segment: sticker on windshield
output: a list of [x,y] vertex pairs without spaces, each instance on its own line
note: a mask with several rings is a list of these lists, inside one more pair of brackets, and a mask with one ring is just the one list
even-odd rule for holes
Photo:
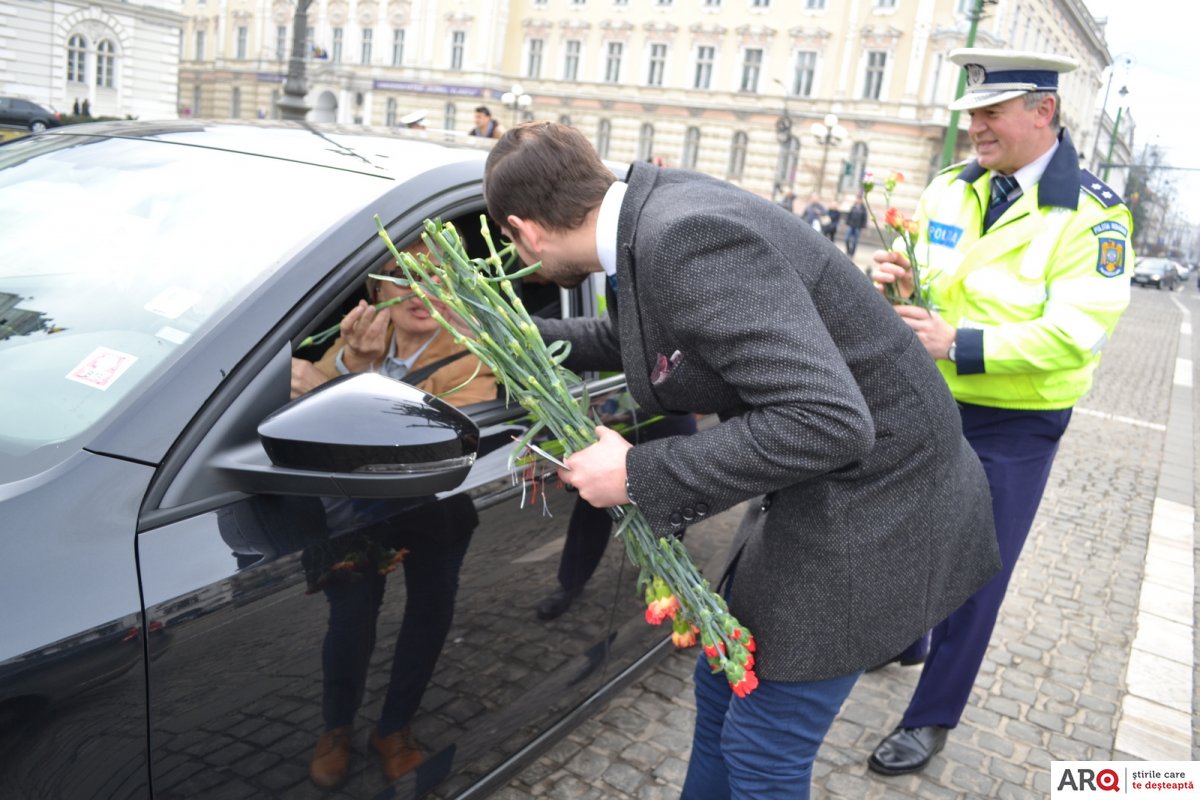
[[108,388],[137,361],[137,357],[105,347],[98,347],[67,375],[67,379],[103,390]]
[[156,337],[174,344],[182,344],[191,335],[186,332],[170,326],[164,326],[155,333]]
[[145,310],[168,319],[176,319],[195,305],[199,296],[193,291],[179,287],[172,287],[164,290],[151,300],[144,306]]

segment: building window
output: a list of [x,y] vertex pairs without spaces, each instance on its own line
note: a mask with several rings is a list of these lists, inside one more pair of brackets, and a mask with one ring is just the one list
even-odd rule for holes
[[201,109],[202,93],[200,84],[193,87],[192,98],[192,116],[201,116]]
[[444,122],[443,127],[448,130],[452,130],[456,128],[456,105],[452,102],[447,102],[444,107]]
[[660,7],[668,7],[673,5],[673,0],[656,0],[656,5]]
[[881,98],[883,80],[887,57],[887,53],[883,51],[868,51],[867,56],[867,64],[863,88],[862,98],[877,100]]
[[640,129],[637,151],[637,159],[643,161],[651,159],[653,152],[654,126],[649,123],[643,123]]
[[652,44],[650,49],[649,68],[647,79],[647,85],[654,86],[662,86],[664,77],[667,46],[664,44]]
[[628,6],[628,0],[613,0],[613,6]]
[[600,120],[598,124],[595,147],[598,154],[601,158],[608,158],[611,135],[611,121],[605,118]]
[[270,105],[271,109],[270,119],[280,119],[280,112],[278,106],[281,94],[278,89],[273,89],[271,93]]
[[748,135],[743,131],[739,131],[734,134],[731,146],[727,175],[727,180],[741,180],[744,173],[746,156],[748,147]]
[[607,51],[604,81],[610,83],[618,83],[620,79],[621,60],[623,52],[623,43],[619,42],[609,42],[607,45]]
[[695,169],[697,165],[701,133],[699,128],[692,126],[687,129],[685,136],[681,162],[681,166],[686,169]]
[[391,58],[391,65],[397,67],[401,66],[403,62],[405,38],[405,31],[402,29],[393,29],[393,34]]
[[864,142],[854,142],[851,147],[849,160],[845,164],[839,188],[839,192],[844,194],[849,193],[857,195],[861,192],[861,180],[867,169],[868,145]]
[[386,99],[385,112],[385,125],[388,127],[393,127],[396,125],[397,115],[397,103],[395,97],[390,97]]
[[240,118],[241,114],[241,91],[239,87],[233,87],[231,95],[231,104],[230,109],[231,117],[235,119]]
[[956,13],[964,15],[970,13],[973,9],[975,4],[975,0],[956,0]]
[[752,8],[768,8],[770,5],[770,0],[752,0],[751,5]]
[[706,8],[707,7],[720,7],[721,3],[721,0],[705,0],[704,4]]
[[757,48],[745,49],[743,63],[743,71],[740,88],[744,92],[757,92],[758,83],[761,70],[763,51]]
[[361,63],[368,66],[371,62],[373,43],[373,29],[365,28],[361,30]]
[[532,5],[539,6],[546,5],[548,1],[549,0],[534,0]]
[[704,45],[697,48],[695,76],[693,89],[711,89],[711,81],[715,56],[715,46]]
[[544,47],[544,39],[531,39],[528,43],[528,55],[526,73],[526,77],[533,78],[540,78]]
[[811,97],[813,93],[813,88],[817,55],[816,51],[797,51],[795,59],[794,77],[792,89],[792,94],[801,97]]
[[466,34],[465,31],[454,31],[452,35],[451,52],[450,68],[454,70],[463,70],[465,43]]
[[110,40],[101,40],[97,47],[96,78],[96,86],[113,89],[114,83],[115,59],[116,47]]
[[194,60],[199,61],[204,60],[205,52],[205,31],[196,31],[194,39]]
[[238,26],[236,30],[236,58],[243,61],[247,56],[247,28],[244,26]]
[[571,5],[578,6],[582,6],[586,4],[586,0],[571,0]]
[[897,0],[875,0],[875,7],[882,9],[892,9],[896,8]]
[[287,57],[287,26],[276,26],[276,42],[275,47],[277,60],[282,61]]
[[70,37],[68,43],[67,81],[83,83],[86,79],[85,69],[87,44],[85,37],[77,34]]
[[796,168],[799,160],[800,143],[798,137],[790,136],[787,141],[781,144],[777,162],[775,182],[779,187],[789,187],[794,185]]
[[824,10],[826,5],[825,0],[805,0],[805,8],[812,10]]
[[565,44],[563,71],[563,79],[569,81],[576,81],[578,77],[578,73],[581,49],[581,40],[568,40]]
[[334,27],[332,31],[331,62],[336,63],[341,63],[343,54],[344,33],[344,29],[340,27]]

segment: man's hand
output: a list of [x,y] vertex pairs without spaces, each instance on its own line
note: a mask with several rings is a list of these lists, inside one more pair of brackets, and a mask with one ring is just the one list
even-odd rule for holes
[[604,508],[622,505],[630,502],[625,486],[626,478],[626,453],[633,446],[611,428],[597,426],[596,431],[598,442],[568,457],[566,463],[570,469],[559,469],[557,475],[563,483],[576,488],[585,501],[598,508]]
[[349,372],[363,372],[382,362],[387,350],[387,331],[390,318],[388,313],[377,311],[373,305],[361,300],[359,304],[344,317],[339,325],[344,344],[342,359]]
[[955,341],[957,330],[940,317],[921,307],[910,305],[895,306],[896,311],[905,323],[912,329],[931,356],[936,359],[947,359],[949,347]]
[[884,289],[883,284],[897,283],[899,288],[901,297],[910,297],[913,292],[913,286],[912,275],[909,262],[903,254],[892,251],[877,250],[871,255],[875,265],[870,274],[873,281],[878,285],[881,293]]
[[303,359],[291,358],[291,398],[293,399],[327,382],[329,378],[314,366],[312,362]]

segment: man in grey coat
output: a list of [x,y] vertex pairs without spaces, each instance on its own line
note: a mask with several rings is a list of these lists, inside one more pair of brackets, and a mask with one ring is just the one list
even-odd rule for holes
[[649,412],[718,413],[721,423],[698,433],[631,446],[612,430],[598,429],[599,443],[569,457],[560,477],[596,507],[634,502],[663,536],[748,499],[753,501],[733,546],[722,586],[733,613],[756,635],[759,688],[741,698],[700,657],[696,673],[697,721],[684,798],[806,798],[813,758],[830,724],[861,671],[889,658],[955,609],[999,567],[987,486],[980,463],[962,436],[957,409],[930,356],[864,276],[825,238],[773,203],[707,176],[635,162],[625,181],[617,181],[580,132],[554,123],[527,123],[506,132],[488,157],[484,182],[489,211],[527,263],[542,261],[542,275],[564,287],[576,286],[595,271],[609,276],[611,315],[601,320],[540,321],[543,338],[571,341],[570,369],[624,370],[633,396]]

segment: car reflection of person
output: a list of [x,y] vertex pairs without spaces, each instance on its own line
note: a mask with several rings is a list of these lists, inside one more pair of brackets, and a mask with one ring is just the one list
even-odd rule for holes
[[[922,673],[900,724],[879,743],[867,761],[871,770],[889,776],[921,771],[944,744],[966,709],[1011,577],[1033,522],[1059,445],[1077,401],[1088,391],[1102,351],[1130,300],[1130,277],[1126,268],[1133,220],[1121,198],[1082,166],[1070,137],[1060,123],[1059,75],[1078,66],[1068,57],[1032,52],[960,48],[948,57],[967,72],[967,92],[950,107],[970,112],[969,133],[977,158],[944,169],[923,192],[918,205],[919,234],[914,251],[923,255],[936,315],[914,304],[895,307],[935,360],[956,401],[964,433],[986,469],[1003,569],[935,629]],[[913,290],[909,262],[900,252],[878,251],[873,256],[879,283],[900,283],[905,295]]]
[[634,162],[623,181],[616,179],[581,132],[558,123],[536,122],[515,126],[489,151],[484,182],[488,210],[526,263],[541,261],[543,276],[567,288],[597,272],[610,277],[609,318],[535,321],[544,340],[569,340],[568,369],[624,370],[632,396],[647,413],[718,413],[721,422],[692,434],[631,445],[610,428],[597,428],[598,442],[568,457],[559,477],[595,506],[636,505],[658,536],[674,535],[689,523],[751,500],[719,585],[733,614],[755,634],[758,687],[740,698],[700,655],[694,675],[697,715],[684,798],[807,798],[815,753],[861,671],[901,649],[974,592],[999,566],[986,482],[980,462],[962,436],[954,401],[929,354],[852,262],[818,232],[768,200],[709,176]]
[[[322,651],[324,728],[310,761],[310,779],[322,788],[339,785],[348,775],[354,718],[362,701],[375,637],[375,626],[383,600],[389,556],[399,560],[405,573],[406,606],[393,653],[388,689],[378,721],[368,741],[381,760],[386,777],[393,782],[416,767],[424,760],[410,727],[452,621],[459,572],[477,517],[470,499],[456,496],[443,501],[431,502],[396,516],[385,502],[337,504],[340,516],[329,509],[331,541],[305,551],[310,588],[323,590],[329,605],[329,623]],[[370,370],[411,383],[434,395],[470,382],[445,400],[459,406],[496,398],[496,377],[484,366],[475,374],[478,363],[435,321],[417,297],[378,311],[363,301],[341,321],[342,336],[317,364],[293,358],[292,395],[307,391],[340,374]],[[407,294],[407,288],[371,279],[367,289],[373,301],[383,301]],[[333,532],[353,528],[354,534],[333,537]],[[335,521],[349,514],[352,521]]]

